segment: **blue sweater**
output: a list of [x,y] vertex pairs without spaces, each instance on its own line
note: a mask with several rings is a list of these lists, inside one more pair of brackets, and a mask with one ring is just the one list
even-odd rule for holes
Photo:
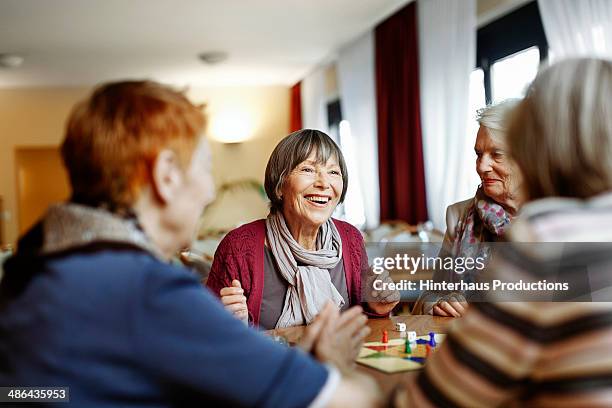
[[16,257],[5,263],[6,273],[0,292],[0,386],[70,386],[71,405],[82,407],[123,406],[170,406],[198,404],[211,404],[217,406],[256,406],[295,407],[309,405],[327,381],[328,370],[299,350],[287,348],[277,344],[233,318],[188,270],[163,263],[146,252],[134,248],[106,247],[93,249],[82,248],[78,251],[40,258]]

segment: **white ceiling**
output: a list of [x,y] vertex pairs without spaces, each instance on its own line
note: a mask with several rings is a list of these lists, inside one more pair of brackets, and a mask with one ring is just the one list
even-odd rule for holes
[[[0,87],[33,86],[68,86],[89,85],[111,79],[144,77],[179,85],[245,85],[278,84],[291,85],[324,59],[329,58],[340,47],[378,23],[411,0],[70,0],[0,0],[0,53],[18,53],[26,57],[23,66],[17,69],[0,69]],[[206,66],[197,59],[198,53],[218,50],[228,52],[228,61],[216,66]]]

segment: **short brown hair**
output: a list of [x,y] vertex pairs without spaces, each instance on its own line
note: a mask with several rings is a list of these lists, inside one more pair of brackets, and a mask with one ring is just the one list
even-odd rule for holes
[[612,63],[604,60],[581,58],[562,61],[541,72],[530,87],[526,96],[514,113],[508,133],[508,138],[511,154],[523,172],[526,192],[529,200],[555,196],[587,198],[612,189]]
[[325,164],[332,155],[336,158],[342,174],[343,184],[343,190],[339,202],[342,203],[345,197],[348,185],[348,174],[344,158],[340,149],[334,141],[325,133],[317,130],[309,129],[303,129],[290,134],[280,141],[272,153],[266,167],[264,184],[266,193],[271,202],[271,207],[272,211],[277,211],[282,209],[282,200],[280,197],[280,190],[287,177],[295,167],[307,159],[312,152],[316,150],[316,158],[317,162]]
[[205,118],[200,107],[193,105],[182,93],[151,81],[126,81],[99,85],[90,97],[75,106],[67,122],[66,134],[61,149],[63,160],[68,171],[72,190],[72,200],[91,205],[105,205],[111,208],[130,208],[144,186],[151,182],[151,168],[159,152],[165,148],[174,149],[182,166],[187,166],[196,147],[201,133],[205,125]]

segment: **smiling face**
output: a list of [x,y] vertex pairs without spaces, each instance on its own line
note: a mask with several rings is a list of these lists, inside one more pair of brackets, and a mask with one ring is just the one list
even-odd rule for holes
[[281,193],[283,206],[282,211],[287,223],[294,226],[317,228],[328,220],[338,204],[343,191],[343,180],[341,170],[336,158],[332,154],[326,163],[317,162],[316,151],[312,151],[307,159],[297,165],[286,178],[281,189]]
[[485,126],[480,126],[475,144],[476,162],[476,170],[482,182],[482,187],[485,194],[495,201],[503,205],[518,194],[520,186],[521,180],[519,169],[514,162],[508,155],[505,145],[490,135],[490,131]]

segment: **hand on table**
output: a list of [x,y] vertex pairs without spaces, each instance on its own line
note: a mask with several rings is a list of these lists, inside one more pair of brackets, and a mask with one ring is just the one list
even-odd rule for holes
[[245,295],[244,297],[244,292],[239,281],[233,279],[231,287],[225,287],[220,290],[221,301],[227,310],[240,320],[248,324],[248,310]]
[[353,365],[365,338],[371,332],[366,324],[367,318],[362,312],[361,307],[355,306],[341,314],[335,306],[330,302],[323,309],[312,323],[307,327],[304,335],[298,345],[304,350],[313,354],[319,361],[334,365],[343,373],[348,373]]
[[435,305],[432,310],[433,315],[437,316],[450,317],[462,317],[466,313],[468,305],[466,301],[459,301],[453,298],[448,300],[442,300]]

